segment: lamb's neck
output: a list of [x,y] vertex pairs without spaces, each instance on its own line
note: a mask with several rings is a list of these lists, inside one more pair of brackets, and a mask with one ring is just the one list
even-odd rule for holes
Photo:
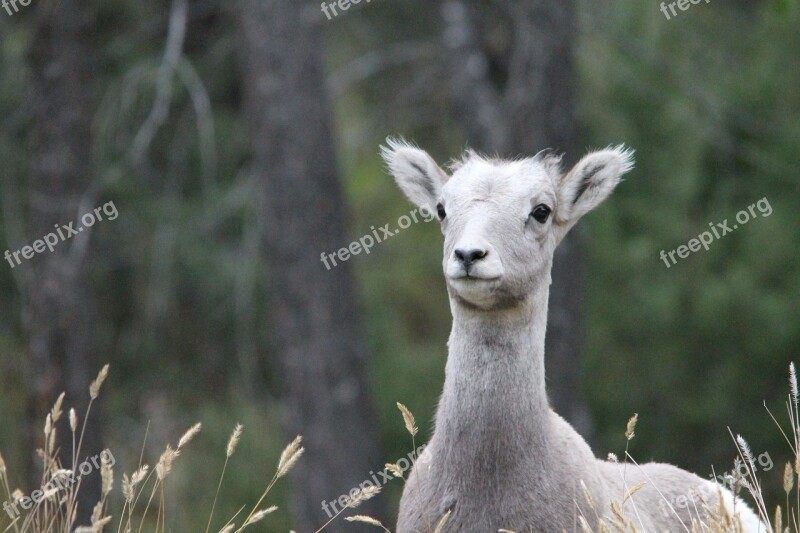
[[550,425],[550,412],[545,389],[544,344],[546,327],[549,286],[543,284],[534,291],[525,302],[516,308],[493,312],[486,312],[468,308],[456,302],[452,304],[453,326],[450,338],[444,390],[437,417],[436,430],[444,441],[458,446],[467,461],[472,453],[477,457],[486,452],[523,456],[541,452],[546,447]]

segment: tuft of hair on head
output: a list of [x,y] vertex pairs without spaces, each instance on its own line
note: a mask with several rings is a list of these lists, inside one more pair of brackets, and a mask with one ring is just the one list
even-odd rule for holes
[[547,174],[553,178],[560,179],[563,171],[562,168],[562,164],[563,154],[555,152],[553,149],[548,148],[540,151],[532,158],[532,161],[541,165]]
[[462,168],[470,162],[474,160],[485,160],[485,157],[484,157],[472,148],[466,147],[460,156],[452,158],[446,165],[446,168],[452,173]]

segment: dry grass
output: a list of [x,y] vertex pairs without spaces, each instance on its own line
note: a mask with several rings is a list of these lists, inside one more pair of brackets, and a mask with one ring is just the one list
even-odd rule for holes
[[[81,485],[78,473],[84,433],[93,402],[99,397],[102,386],[108,375],[109,368],[106,364],[89,387],[90,402],[82,422],[73,408],[69,410],[68,427],[72,434],[73,445],[66,467],[63,463],[55,444],[58,421],[62,418],[64,394],[61,394],[46,417],[44,428],[44,448],[37,451],[42,463],[43,472],[40,487],[27,496],[19,489],[12,491],[9,485],[7,466],[0,454],[0,497],[19,508],[20,513],[13,521],[4,510],[0,515],[0,533],[99,533],[110,531],[130,533],[146,531],[168,532],[166,509],[166,481],[186,448],[202,429],[202,425],[197,423],[184,433],[175,447],[168,443],[153,468],[141,462],[132,474],[123,473],[121,480],[122,506],[116,519],[109,511],[109,497],[114,487],[114,473],[110,454],[100,455],[98,463],[101,482],[101,497],[94,508],[89,525],[77,525],[77,499]],[[261,521],[276,510],[277,506],[260,507],[277,480],[287,475],[303,454],[302,440],[299,436],[283,450],[273,478],[259,499],[242,519],[237,519],[248,507],[244,506],[222,526],[213,530],[228,533],[238,533]],[[228,462],[234,454],[243,430],[242,425],[236,424],[225,451],[225,459],[215,497],[209,513],[207,532],[212,530],[214,512]],[[24,498],[32,498],[32,507],[28,510],[21,509],[20,504]],[[75,483],[64,483],[71,477],[75,478]]]
[[[72,449],[65,466],[56,447],[56,435],[64,414],[64,393],[59,396],[44,421],[44,447],[38,451],[43,472],[39,489],[32,491],[33,507],[10,521],[6,512],[0,513],[0,533],[99,533],[110,531],[129,533],[147,531],[167,532],[166,481],[188,445],[203,429],[199,422],[184,433],[175,447],[168,443],[153,468],[141,461],[132,474],[123,473],[121,479],[122,506],[116,519],[109,510],[109,495],[113,492],[115,477],[112,460],[101,454],[97,464],[101,481],[101,496],[94,508],[89,525],[76,525],[77,499],[81,485],[78,473],[84,433],[93,402],[98,398],[109,369],[106,364],[89,387],[89,404],[82,421],[73,408],[69,409],[65,424],[72,437]],[[786,404],[791,431],[785,432],[772,412],[767,411],[789,446],[791,457],[784,467],[783,486],[785,501],[770,513],[756,470],[755,459],[747,442],[742,436],[731,434],[739,456],[734,472],[739,472],[739,464],[748,472],[735,478],[733,489],[739,496],[748,492],[763,522],[770,525],[770,533],[800,533],[800,411],[798,404],[798,385],[795,367],[792,363],[789,370],[790,391]],[[206,532],[239,533],[265,519],[278,508],[273,505],[262,508],[276,482],[287,475],[304,453],[300,436],[287,445],[281,454],[274,474],[256,503],[250,507],[244,506],[223,524],[214,525],[214,513],[229,462],[234,455],[243,433],[243,426],[236,424],[228,441],[217,487],[209,513]],[[565,517],[565,531],[589,533],[640,533],[635,505],[632,514],[625,511],[626,505],[644,484],[627,487],[621,501],[610,501],[610,510],[602,516],[592,495],[581,481],[585,500],[595,516],[580,516],[574,525],[571,517]],[[702,499],[697,511],[704,516],[702,522],[693,521],[686,533],[742,533],[741,524],[720,504],[711,505]],[[0,453],[0,493],[10,503],[19,505],[26,496],[20,489],[10,490],[7,465]],[[315,533],[320,533],[343,513],[378,495],[381,487],[373,486],[358,491],[345,506]],[[626,468],[639,468],[628,452],[628,445],[634,437],[638,414],[629,420],[625,430],[626,447],[623,458]],[[415,450],[418,429],[413,414],[403,404],[397,404]],[[357,515],[345,517],[345,521],[369,524],[390,533],[390,529],[373,517]],[[448,525],[449,512],[439,518],[427,533],[440,533]],[[386,468],[401,477],[403,472],[397,465],[387,464]],[[609,460],[618,461],[616,454],[609,454]],[[75,483],[63,483],[74,476]],[[502,528],[503,533],[516,533]]]

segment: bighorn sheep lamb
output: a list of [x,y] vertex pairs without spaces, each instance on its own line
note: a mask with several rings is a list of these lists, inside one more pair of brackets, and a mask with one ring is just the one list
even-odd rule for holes
[[[622,510],[642,532],[691,531],[692,521],[706,518],[701,498],[715,506],[719,485],[667,464],[624,465],[597,459],[581,436],[549,407],[545,386],[544,343],[554,250],[573,225],[611,193],[623,175],[633,167],[633,152],[620,146],[588,154],[566,173],[562,172],[560,158],[543,153],[531,158],[505,161],[487,158],[469,150],[449,167],[449,175],[424,151],[401,140],[389,139],[380,151],[401,190],[417,207],[438,213],[444,238],[443,267],[453,320],[444,387],[436,415],[434,435],[409,476],[400,505],[397,533],[430,532],[445,513],[451,511],[443,531],[484,532],[510,531],[544,533],[578,530],[579,515],[597,532],[598,519],[609,516],[612,500],[622,503],[628,489],[645,484],[625,501]],[[724,488],[722,495],[728,510],[735,511],[747,532],[767,531],[754,513]],[[581,482],[593,498],[596,511],[590,507]]]

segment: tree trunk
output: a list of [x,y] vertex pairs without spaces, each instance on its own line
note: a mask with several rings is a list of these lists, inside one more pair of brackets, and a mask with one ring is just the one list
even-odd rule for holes
[[[346,261],[327,270],[320,259],[320,253],[346,246],[346,209],[338,178],[329,107],[326,99],[321,59],[322,44],[319,33],[319,10],[307,8],[295,2],[266,2],[259,0],[240,0],[237,5],[241,30],[241,58],[245,97],[244,110],[250,121],[252,166],[263,186],[262,208],[266,226],[263,258],[271,280],[270,318],[277,344],[276,356],[284,387],[284,426],[289,437],[303,433],[306,453],[293,472],[293,501],[296,530],[315,530],[328,518],[321,505],[349,492],[381,468],[377,431],[368,381],[368,371],[352,272]],[[357,525],[339,519],[325,531],[362,531]],[[359,513],[379,515],[381,508],[375,499],[358,508]]]
[[[28,244],[73,221],[75,229],[81,225],[79,216],[95,207],[91,187],[93,173],[92,158],[91,122],[93,115],[89,37],[93,34],[93,9],[87,0],[59,0],[36,3],[30,56],[31,84],[30,169],[28,179],[29,211]],[[24,323],[30,342],[30,361],[27,366],[28,412],[32,433],[29,437],[31,462],[37,461],[33,451],[42,445],[41,430],[46,413],[61,392],[66,391],[65,406],[74,406],[82,417],[89,400],[89,384],[99,368],[95,347],[96,318],[94,297],[89,278],[88,246],[91,232],[87,229],[78,235],[56,245],[52,253],[46,250],[17,266],[23,286]],[[99,499],[99,477],[98,473],[81,480],[78,519],[87,524],[93,506]],[[72,441],[68,427],[63,419],[58,428],[58,443],[65,468],[71,468]],[[88,427],[81,456],[85,457],[100,452],[96,410]],[[38,483],[40,479],[32,463],[28,478]]]
[[[466,2],[462,0],[447,0],[442,3],[441,13],[444,24],[443,43],[454,111],[472,147],[480,151],[511,156],[528,155],[545,148],[552,148],[558,153],[565,153],[565,164],[579,159],[575,110],[576,78],[573,63],[573,43],[576,37],[576,18],[574,0],[498,0],[491,2]],[[578,371],[584,343],[585,313],[584,254],[580,229],[576,227],[559,247],[554,262],[546,343],[548,389],[553,407],[587,437],[591,431],[591,421],[578,389]]]

